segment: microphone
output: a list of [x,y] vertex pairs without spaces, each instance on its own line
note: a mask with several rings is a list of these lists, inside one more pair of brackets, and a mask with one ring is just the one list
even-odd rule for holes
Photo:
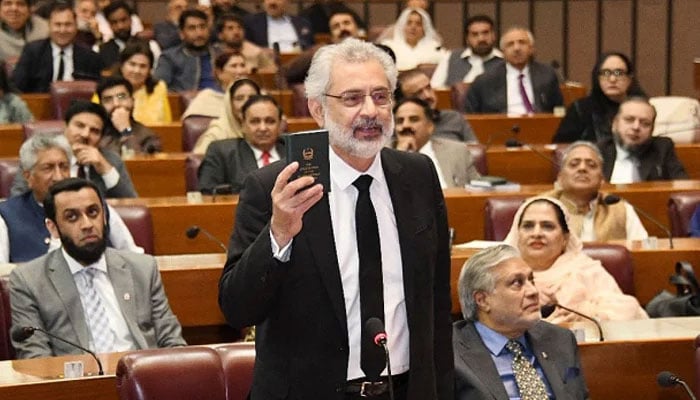
[[541,306],[541,314],[543,318],[546,318],[552,314],[557,307],[561,308],[572,313],[582,317],[593,322],[596,326],[598,330],[599,336],[599,341],[604,341],[604,337],[602,327],[599,321],[592,317],[579,312],[575,310],[562,305],[557,303],[553,303]]
[[94,358],[97,363],[98,369],[98,375],[104,375],[103,367],[101,362],[97,356],[94,352],[88,349],[70,341],[66,340],[47,331],[43,329],[36,327],[28,326],[24,326],[13,330],[12,335],[12,340],[19,342],[23,342],[33,335],[37,331],[41,332],[45,334],[50,337],[65,343],[81,350],[89,354]]
[[224,251],[226,254],[227,249],[223,242],[217,238],[207,230],[196,225],[192,225],[186,229],[186,235],[189,239],[193,239],[197,237],[200,231],[206,235],[209,239],[219,245]]
[[392,376],[390,361],[389,350],[387,344],[387,334],[386,334],[383,322],[378,317],[370,317],[365,323],[365,330],[375,345],[380,346],[384,349],[387,368],[389,389],[389,399],[394,400],[394,396]]
[[685,390],[689,396],[692,400],[696,400],[696,398],[686,383],[686,382],[679,378],[679,377],[668,371],[661,371],[657,376],[657,382],[660,386],[665,387],[671,387],[675,385],[681,385]]
[[[631,205],[635,211],[643,216],[660,228],[668,235],[669,241],[669,248],[674,249],[673,241],[673,237],[671,232],[669,228],[664,225],[655,218],[645,211],[635,206],[629,202],[626,202]],[[608,205],[616,204],[622,200],[619,196],[612,194],[608,194],[603,200],[604,203]]]
[[555,71],[557,77],[560,83],[563,84],[567,82],[567,80],[565,76],[561,65],[559,61],[555,59],[553,59],[550,63],[550,65]]
[[[507,135],[511,135],[514,137],[509,140],[513,140],[518,141],[513,138],[520,133],[521,129],[519,124],[515,124],[507,131],[498,132],[490,134],[487,140],[485,147],[487,149],[492,145],[494,140],[503,136]],[[513,147],[508,145],[508,140],[505,145],[508,147]]]

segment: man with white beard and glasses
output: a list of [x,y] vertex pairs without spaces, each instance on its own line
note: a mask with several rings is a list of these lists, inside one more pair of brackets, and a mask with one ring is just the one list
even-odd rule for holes
[[435,167],[425,155],[398,151],[385,147],[393,131],[392,96],[396,83],[396,66],[387,54],[373,45],[352,38],[320,49],[314,57],[305,85],[309,110],[318,125],[329,131],[330,187],[327,191],[310,176],[289,180],[300,165],[276,163],[250,173],[240,194],[227,262],[220,282],[219,303],[228,322],[235,327],[256,326],[256,366],[250,395],[253,399],[306,398],[341,399],[389,399],[389,387],[384,350],[373,343],[370,320],[384,326],[388,339],[394,398],[399,399],[452,399],[454,382],[450,326],[450,256],[445,204]]

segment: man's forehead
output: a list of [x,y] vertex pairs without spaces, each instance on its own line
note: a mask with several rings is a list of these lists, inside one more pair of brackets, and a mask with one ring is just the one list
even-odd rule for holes
[[623,115],[629,115],[641,117],[653,117],[654,112],[653,108],[650,104],[643,102],[633,101],[628,102],[624,103],[620,106],[620,113]]
[[424,112],[423,112],[421,107],[417,104],[413,102],[406,102],[398,107],[396,111],[396,117],[403,116],[401,117],[414,116],[418,116],[422,118],[425,118]]
[[341,13],[337,13],[332,16],[329,21],[329,25],[332,25],[338,23],[345,22],[349,20],[354,23],[354,21],[353,17],[349,14]]
[[99,115],[89,112],[82,112],[73,116],[69,122],[69,124],[74,122],[80,122],[84,124],[88,124],[94,126],[96,126],[101,129],[103,125],[102,119]]
[[[89,187],[84,187],[77,191],[64,191],[54,195],[57,211],[77,209],[84,207],[89,207],[96,204],[100,204],[100,198],[93,188]],[[76,202],[82,202],[79,204]]]
[[68,156],[62,148],[58,147],[53,147],[49,148],[40,150],[36,153],[37,161],[36,163],[39,164],[44,162],[48,162],[50,159],[54,159],[58,158],[60,162],[61,161],[68,161]]
[[566,161],[573,159],[582,159],[586,160],[591,159],[599,160],[599,157],[596,152],[592,149],[584,145],[580,145],[568,151],[566,158]]
[[468,32],[473,32],[475,33],[488,30],[488,31],[492,31],[492,26],[489,24],[485,22],[473,22],[468,28]]

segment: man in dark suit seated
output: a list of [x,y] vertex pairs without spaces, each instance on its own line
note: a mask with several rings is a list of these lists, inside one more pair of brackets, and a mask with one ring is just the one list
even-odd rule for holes
[[396,131],[396,148],[400,150],[417,152],[427,155],[433,162],[438,172],[441,188],[463,187],[473,179],[477,179],[481,176],[473,164],[471,155],[464,143],[450,139],[435,137],[435,126],[432,109],[425,101],[414,97],[399,100],[394,108]]
[[[83,177],[95,183],[106,198],[138,197],[128,172],[119,155],[109,150],[100,148],[99,144],[106,129],[110,129],[111,124],[107,114],[101,105],[85,101],[75,101],[68,109],[65,115],[66,127],[64,134],[71,146],[72,154],[70,176]],[[28,188],[27,183],[22,174],[16,174],[11,191],[13,196],[24,193]]]
[[179,45],[181,41],[178,25],[179,15],[188,8],[187,0],[169,0],[167,7],[167,15],[164,21],[159,22],[154,25],[154,38],[162,50]]
[[453,336],[455,371],[455,399],[461,400],[522,399],[588,399],[588,392],[581,367],[576,340],[571,331],[550,324],[541,320],[538,289],[534,285],[532,269],[521,259],[518,251],[509,245],[498,245],[481,251],[470,257],[463,267],[458,282],[459,301],[465,319],[454,324]]
[[16,87],[22,92],[27,93],[37,92],[48,93],[51,82],[65,80],[99,80],[102,68],[102,64],[98,55],[90,50],[74,44],[77,33],[76,13],[69,4],[64,2],[57,2],[52,5],[49,17],[49,38],[32,42],[25,46],[13,74],[13,80]]
[[100,102],[109,116],[111,123],[106,129],[99,146],[126,157],[126,153],[145,153],[150,154],[162,151],[162,146],[160,138],[157,133],[137,121],[133,117],[134,102],[132,84],[124,78],[115,75],[102,80],[95,90]]
[[263,0],[263,12],[249,15],[244,18],[245,26],[246,38],[259,46],[273,48],[275,43],[277,43],[281,52],[298,52],[306,49],[312,46],[314,41],[312,28],[307,20],[301,17],[287,14],[286,10],[287,4],[287,0]]
[[621,103],[617,114],[614,118],[612,124],[613,137],[598,143],[604,160],[603,169],[606,180],[612,183],[629,183],[643,181],[684,179],[690,179],[676,153],[674,143],[671,138],[660,136],[652,136],[656,114],[655,108],[647,99],[639,97],[632,97]]
[[284,145],[279,140],[282,111],[273,97],[266,95],[255,95],[248,99],[242,107],[243,122],[242,127],[244,138],[227,139],[214,141],[208,147],[198,171],[199,190],[205,193],[239,193],[245,180],[250,173],[284,157]]
[[305,83],[309,109],[316,122],[329,131],[330,188],[314,183],[314,177],[305,176],[290,180],[300,163],[277,163],[251,172],[241,191],[227,260],[219,287],[219,303],[228,322],[234,327],[256,326],[256,364],[250,398],[261,400],[289,398],[343,400],[369,397],[385,400],[390,397],[384,350],[373,342],[374,335],[367,323],[372,317],[385,323],[391,357],[394,393],[397,400],[452,400],[454,383],[451,339],[449,238],[445,205],[435,168],[427,157],[385,147],[393,132],[391,92],[395,89],[397,68],[387,53],[370,43],[351,38],[337,44],[322,47],[315,57]]
[[553,68],[533,60],[534,48],[534,38],[531,32],[523,28],[515,27],[507,30],[502,36],[500,42],[500,48],[504,55],[505,64],[488,70],[474,80],[468,91],[465,105],[467,113],[497,113],[515,115],[523,115],[535,113],[551,113],[555,107],[563,105],[563,98],[556,73]]
[[99,46],[99,54],[105,68],[112,68],[119,63],[121,51],[125,48],[128,42],[133,41],[142,41],[147,43],[156,61],[159,57],[161,52],[159,45],[155,41],[143,39],[137,36],[132,36],[132,13],[131,8],[124,0],[116,0],[108,4],[102,11],[113,33],[113,38]]
[[82,353],[79,349],[38,332],[25,340],[16,340],[23,327],[37,327],[99,353],[166,347],[185,346],[180,324],[170,308],[164,291],[155,259],[151,256],[106,248],[105,236],[106,232],[104,201],[94,183],[78,178],[69,178],[52,185],[44,201],[47,227],[54,237],[61,237],[62,247],[13,270],[10,276],[10,290],[13,337],[13,344],[19,358],[34,358]]

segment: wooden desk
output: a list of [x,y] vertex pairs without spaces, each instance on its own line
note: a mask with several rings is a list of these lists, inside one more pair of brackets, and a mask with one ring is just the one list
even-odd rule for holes
[[182,124],[179,120],[171,123],[151,125],[147,126],[160,136],[161,141],[163,148],[163,152],[175,153],[183,151],[182,138]]
[[23,142],[24,138],[23,132],[21,124],[9,124],[5,125],[0,125],[0,147],[0,157],[5,158],[13,158],[18,157],[20,147]]
[[186,194],[185,169],[187,153],[159,153],[151,155],[137,155],[124,160],[137,192],[140,197],[150,197],[181,196]]
[[32,113],[34,117],[34,119],[38,121],[55,119],[51,105],[50,96],[48,93],[24,93],[19,95],[25,102]]
[[[506,140],[513,138],[528,144],[549,144],[561,121],[561,117],[554,116],[553,114],[536,114],[531,116],[509,117],[504,114],[470,114],[464,116],[471,125],[480,142],[485,144],[489,143],[494,144],[505,144]],[[515,134],[512,133],[515,127],[519,131]]]
[[291,133],[309,130],[319,129],[318,125],[313,118],[309,117],[291,117],[287,119],[287,132]]

